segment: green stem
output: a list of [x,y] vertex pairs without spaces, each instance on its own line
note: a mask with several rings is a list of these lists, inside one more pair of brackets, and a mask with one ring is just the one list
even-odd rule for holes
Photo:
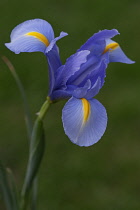
[[28,204],[29,194],[35,177],[37,173],[43,156],[44,148],[44,135],[43,124],[43,120],[48,109],[51,103],[50,99],[48,96],[47,99],[42,106],[39,112],[36,120],[34,124],[31,138],[30,147],[28,164],[27,166],[27,170],[23,186],[21,194],[22,199],[21,202],[21,210],[25,210]]

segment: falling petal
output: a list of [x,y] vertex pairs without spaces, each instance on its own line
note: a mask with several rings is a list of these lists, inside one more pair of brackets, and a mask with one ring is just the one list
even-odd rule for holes
[[106,111],[104,107],[99,101],[95,99],[87,100],[83,98],[81,99],[77,99],[72,97],[66,104],[63,109],[62,112],[62,116],[63,126],[66,134],[74,144],[76,144],[80,146],[89,146],[94,144],[100,140],[106,129],[107,123],[107,115]]
[[17,54],[21,52],[34,52],[39,51],[44,53],[46,49],[46,47],[48,47],[50,43],[54,38],[54,33],[52,27],[47,21],[40,19],[32,19],[34,20],[29,20],[22,23],[17,26],[12,30],[11,35],[11,42],[5,44],[8,49],[9,47],[9,49]]
[[111,40],[112,39],[107,39],[106,42],[106,46],[103,53],[109,52],[109,62],[118,62],[130,64],[136,63],[135,62],[129,59],[124,53],[118,43]]

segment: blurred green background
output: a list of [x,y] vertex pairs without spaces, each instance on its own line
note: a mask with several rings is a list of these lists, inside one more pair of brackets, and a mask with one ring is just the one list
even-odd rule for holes
[[[4,45],[5,42],[9,42],[11,30],[18,24],[26,20],[37,18],[41,18],[46,20],[51,23],[57,37],[61,31],[68,32],[69,36],[65,37],[57,43],[60,48],[61,57],[64,64],[66,58],[72,54],[94,33],[100,30],[116,28],[122,34],[114,38],[119,43],[129,58],[136,61],[136,64],[130,65],[119,63],[111,63],[107,71],[106,83],[97,98],[107,109],[109,121],[107,129],[101,140],[96,144],[87,148],[81,148],[71,143],[64,133],[61,120],[61,111],[64,105],[64,101],[52,106],[44,122],[46,134],[46,149],[39,175],[38,210],[97,210],[140,210],[140,95],[140,74],[139,53],[140,43],[139,39],[140,35],[140,0],[120,0],[114,1],[94,0],[74,0],[68,1],[58,0],[26,0],[22,1],[16,0],[6,0],[0,2],[1,13],[0,24],[0,54],[8,57],[16,68],[17,72],[23,83],[27,94],[33,120],[35,120],[35,115],[44,101],[48,91],[48,80],[47,63],[43,54],[39,53],[24,53],[16,55],[8,50]],[[0,158],[5,165],[13,171],[19,189],[21,189],[28,157],[28,142],[25,125],[22,101],[18,90],[14,80],[6,65],[0,59]],[[5,210],[1,195],[0,197],[0,209]]]

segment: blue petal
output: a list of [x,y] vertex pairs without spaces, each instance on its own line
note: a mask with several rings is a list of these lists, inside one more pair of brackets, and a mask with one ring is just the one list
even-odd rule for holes
[[[21,52],[34,52],[39,51],[45,53],[46,49],[50,45],[49,49],[52,49],[53,46],[56,41],[56,40],[52,43],[51,43],[54,38],[54,32],[51,26],[47,21],[40,19],[32,19],[34,20],[29,20],[22,23],[15,27],[12,32],[10,38],[11,36],[11,42],[5,44],[8,49],[9,47],[9,49],[17,54]],[[62,33],[59,38],[56,39],[59,39],[65,35]]]
[[97,95],[99,92],[102,86],[101,85],[101,79],[99,76],[96,81],[92,87],[90,89],[85,96],[86,99],[90,99]]
[[101,58],[96,56],[92,55],[92,53],[87,56],[87,61],[81,65],[80,69],[78,70],[80,71],[77,71],[68,79],[67,84],[73,84],[78,86],[82,83],[85,83],[85,79],[87,76],[88,75],[97,68],[100,64]]
[[60,59],[59,50],[56,44],[56,40],[57,41],[63,37],[67,35],[67,33],[63,32],[61,32],[59,37],[58,37],[51,41],[50,45],[47,48],[45,52],[45,54],[47,58],[49,69],[49,80],[50,84],[49,87],[49,95],[51,94],[54,87],[56,80],[55,82],[56,74],[58,69],[62,64]]
[[55,84],[55,75],[58,68],[62,65],[61,62],[57,47],[55,44],[52,49],[47,53],[46,54],[47,59],[48,63],[49,71],[49,95],[51,94]]
[[69,99],[73,94],[74,90],[78,87],[76,87],[72,85],[67,85],[69,86],[62,86],[57,89],[54,89],[50,95],[49,95],[52,101],[55,100],[65,99]]
[[83,98],[87,95],[88,89],[92,88],[91,87],[91,82],[92,81],[88,80],[87,81],[83,87],[78,87],[74,90],[73,95],[75,98]]
[[[108,53],[106,53],[101,56],[94,56],[92,51],[87,57],[87,61],[80,67],[79,71],[75,72],[75,74],[70,77],[67,82],[67,84],[71,84],[79,86],[83,86],[87,80],[92,78],[93,81],[92,84],[95,82],[100,75],[102,82],[102,85],[104,80],[105,75],[104,73],[106,68],[109,61],[109,58]],[[96,78],[95,76],[96,74]]]
[[[97,64],[92,66],[86,71],[77,78],[78,79],[74,81],[74,84],[77,84],[79,86],[83,86],[86,80],[87,81],[89,78],[91,82],[91,86],[93,86],[97,80],[98,78],[99,77],[100,77],[101,83],[101,87],[103,86],[105,77],[106,75],[106,70],[108,63],[108,53],[105,53],[100,59]],[[83,67],[85,65],[84,63]],[[85,77],[85,78],[83,77],[84,75]],[[87,62],[88,64],[88,61]]]
[[[48,53],[53,47],[58,40],[68,35],[66,32],[61,32],[59,36],[60,37],[57,37],[51,41],[50,45],[47,47],[45,53]],[[59,53],[59,50],[58,51]]]
[[98,40],[103,39],[113,38],[115,36],[119,34],[119,32],[115,29],[110,30],[104,29],[106,30],[99,31],[99,32],[94,34],[93,36],[94,40]]
[[33,20],[28,20],[22,23],[17,26],[12,30],[10,38],[11,38],[11,42],[12,41],[25,34],[32,31],[34,32],[38,32],[42,34],[48,38],[46,39],[48,39],[50,43],[53,38],[54,40],[54,33],[52,27],[47,21],[40,19],[31,19]]
[[56,101],[62,99],[69,99],[72,95],[70,91],[66,89],[56,89],[58,90],[54,90],[51,94],[52,95],[49,95],[52,101]]
[[77,51],[82,50],[88,50],[93,51],[94,55],[98,55],[102,53],[105,47],[105,39],[111,38],[118,34],[119,34],[117,30],[116,29],[108,30],[104,29],[106,30],[98,31],[100,32],[96,33],[91,37],[87,40],[85,44],[81,46],[81,48]]
[[23,36],[25,35],[21,36],[17,39],[13,41],[10,42],[12,43],[6,43],[5,45],[8,49],[12,51],[16,54],[18,54],[22,52],[35,52],[39,51],[44,53],[46,48],[46,47],[43,42],[40,41],[34,37],[30,36]]
[[106,45],[105,52],[106,50],[109,51],[109,61],[112,62],[118,62],[130,64],[135,63],[135,62],[129,59],[124,53],[118,43],[115,42],[110,39],[107,39],[106,41]]
[[[40,19],[32,19],[34,20],[29,20],[22,23],[17,26],[12,30],[11,35],[11,43],[7,43],[5,44],[9,49],[17,54],[21,52],[33,52],[38,51],[45,52],[46,47],[45,42],[47,39],[49,44],[54,38],[54,34],[53,30],[51,26],[47,21]],[[40,39],[34,36],[28,34],[32,32],[37,32],[39,36],[44,38],[43,39],[45,40],[44,42]]]
[[66,103],[62,111],[62,116],[63,126],[66,134],[74,144],[76,144],[80,146],[89,146],[94,144],[100,140],[106,129],[107,123],[107,115],[106,111],[104,107],[98,100],[94,99],[88,100],[84,99],[80,99],[72,98]]
[[68,79],[73,75],[80,70],[81,65],[87,61],[87,56],[89,55],[90,51],[86,50],[82,51],[81,51],[74,54],[68,58],[64,66],[62,66],[60,71],[59,72],[59,68],[57,72],[57,77],[56,82],[57,86],[64,85],[65,85]]
[[106,75],[106,71],[108,64],[108,53],[106,53],[104,58],[104,56],[103,55],[100,63],[100,65],[96,66],[98,67],[93,70],[95,71],[93,71],[88,75],[86,79],[89,79],[89,77],[92,83],[93,86],[99,77],[100,77],[101,84],[101,88],[104,84]]
[[94,96],[98,94],[101,87],[101,79],[99,76],[93,86],[90,85],[92,84],[90,79],[87,80],[87,81],[83,87],[79,87],[74,90],[72,94],[75,98],[83,98],[90,99],[94,97]]

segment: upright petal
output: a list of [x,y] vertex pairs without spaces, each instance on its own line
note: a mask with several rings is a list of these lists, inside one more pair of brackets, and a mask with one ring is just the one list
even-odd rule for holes
[[[97,66],[100,66],[101,61],[101,57],[97,56],[99,57],[93,55],[91,52],[87,57],[87,61],[81,65],[80,69],[77,72],[76,70],[72,76],[71,74],[71,78],[70,76],[67,82],[67,84],[71,84],[78,85],[78,87],[81,83],[85,82],[84,83],[86,82],[84,81],[87,76],[88,75],[93,71],[95,71],[93,70],[99,67]],[[81,52],[83,51],[78,51]]]
[[54,87],[55,83],[55,73],[57,69],[61,66],[61,62],[60,57],[58,52],[57,47],[55,44],[52,49],[53,50],[51,50],[47,53],[46,54],[47,59],[48,63],[49,73],[49,95],[50,95]]
[[[103,86],[105,77],[106,75],[106,70],[108,63],[108,53],[105,53],[96,63],[92,65],[88,68],[83,71],[84,70],[82,70],[85,65],[86,64],[83,64],[81,69],[80,70],[82,73],[78,75],[75,74],[71,79],[71,80],[74,85],[82,86],[86,83],[84,82],[90,79],[91,83],[91,86],[93,86],[97,80],[99,76],[101,80],[101,87]],[[72,79],[75,77],[75,80]],[[85,62],[88,63],[88,62],[89,61]]]
[[90,51],[86,50],[82,51],[80,51],[74,54],[68,58],[64,66],[62,66],[59,72],[59,68],[57,72],[56,86],[65,85],[69,78],[77,72],[80,71],[80,68],[82,64],[86,63],[87,59],[88,54],[89,56]]
[[57,37],[51,41],[50,45],[46,48],[45,53],[48,63],[49,69],[49,83],[50,81],[49,95],[50,95],[54,87],[56,80],[55,82],[56,74],[58,69],[62,64],[60,59],[59,50],[56,44],[56,40],[57,41],[65,36],[69,35],[68,34],[64,32],[61,32],[59,37]]
[[54,32],[51,25],[46,21],[41,19],[32,19],[34,20],[29,20],[22,23],[17,26],[12,30],[11,35],[11,43],[7,43],[5,44],[9,49],[17,54],[21,52],[31,52],[40,51],[44,53],[46,49],[46,47],[48,47],[50,43],[54,38]]
[[66,134],[74,144],[76,144],[80,146],[89,146],[94,144],[100,140],[106,129],[107,123],[107,115],[106,111],[104,107],[99,101],[95,99],[87,100],[83,98],[81,99],[77,99],[72,97],[66,104],[63,109],[62,112],[62,116],[63,126]]
[[109,62],[118,62],[130,64],[134,63],[134,61],[130,60],[124,53],[118,43],[113,41],[110,39],[106,39],[106,46],[103,53],[109,52]]

